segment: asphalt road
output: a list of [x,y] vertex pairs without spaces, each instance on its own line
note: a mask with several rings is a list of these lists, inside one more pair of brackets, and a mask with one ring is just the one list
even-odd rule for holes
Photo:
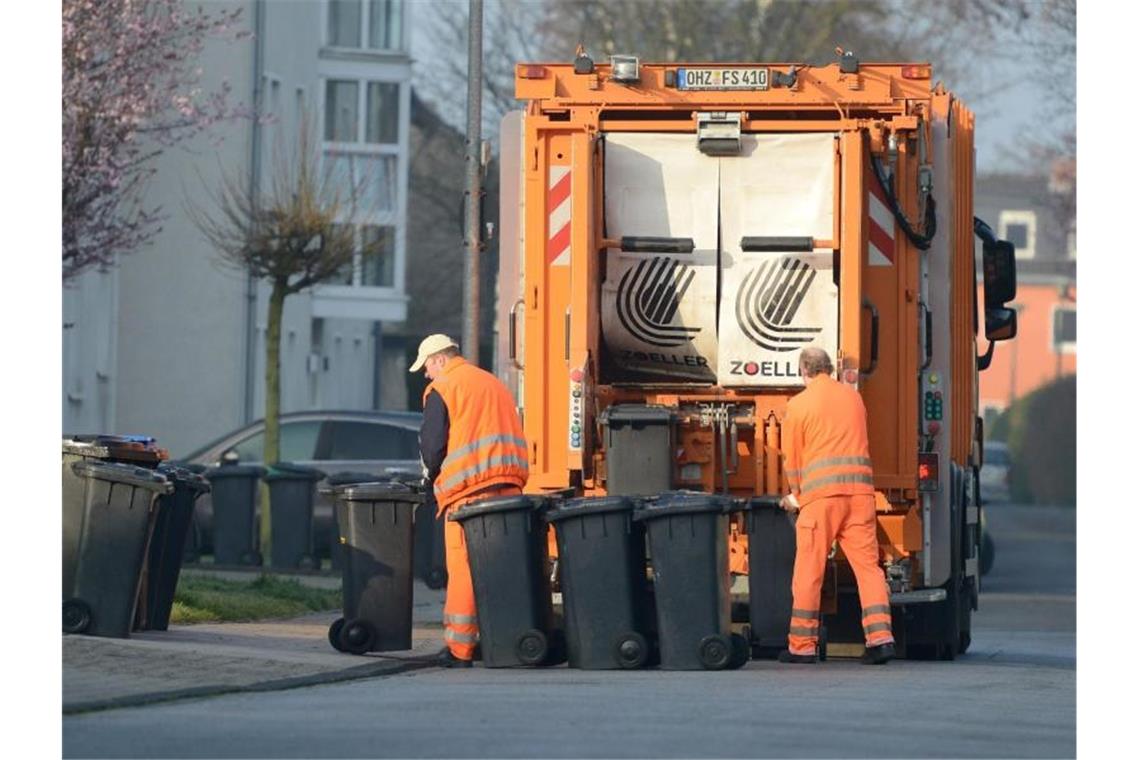
[[255,695],[239,695],[67,717],[63,722],[63,757],[957,757],[1075,757],[1075,514],[1073,509],[993,505],[987,515],[998,548],[994,568],[985,580],[970,653],[953,662],[894,662],[880,669],[835,659],[816,666],[790,666],[754,661],[741,671],[713,673],[643,672],[591,672],[565,669],[426,671],[348,684]]

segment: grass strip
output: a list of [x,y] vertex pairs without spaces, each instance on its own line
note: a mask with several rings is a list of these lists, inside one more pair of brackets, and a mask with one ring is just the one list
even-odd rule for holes
[[266,619],[292,617],[310,612],[338,609],[341,605],[341,593],[339,589],[331,590],[306,586],[294,579],[283,579],[270,575],[264,574],[252,581],[237,581],[191,575],[181,577],[175,595],[171,616],[171,624],[184,624],[214,622],[244,622]]

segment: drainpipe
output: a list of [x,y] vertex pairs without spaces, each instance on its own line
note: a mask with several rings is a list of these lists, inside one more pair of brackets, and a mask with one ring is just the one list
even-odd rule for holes
[[[263,92],[263,35],[265,24],[264,0],[254,0],[253,79],[253,95],[255,110],[251,134],[251,154],[249,184],[251,196],[256,199],[260,189],[262,129],[261,124]],[[251,271],[246,278],[244,311],[245,327],[245,347],[243,421],[248,424],[254,420],[254,410],[257,338],[256,328],[258,279]]]
[[374,343],[373,379],[372,394],[372,410],[381,410],[381,399],[382,383],[381,378],[383,343],[382,324],[379,320],[372,323],[372,332]]

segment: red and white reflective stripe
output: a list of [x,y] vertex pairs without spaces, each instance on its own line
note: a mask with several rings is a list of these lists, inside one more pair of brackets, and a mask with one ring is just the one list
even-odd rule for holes
[[868,248],[868,265],[873,266],[893,266],[895,255],[895,239],[896,223],[885,195],[873,173],[873,168],[868,175],[868,213],[869,225]]
[[548,225],[547,264],[555,266],[568,266],[570,262],[571,177],[570,166],[551,166],[549,172],[547,207],[549,216]]

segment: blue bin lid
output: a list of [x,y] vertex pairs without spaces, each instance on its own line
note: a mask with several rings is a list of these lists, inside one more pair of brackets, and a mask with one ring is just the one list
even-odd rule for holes
[[630,497],[622,496],[606,496],[602,497],[587,497],[572,499],[564,502],[547,512],[546,516],[547,522],[556,522],[561,520],[592,515],[616,512],[631,512],[639,506],[639,502]]
[[462,522],[473,517],[500,512],[523,511],[545,511],[549,505],[549,501],[546,497],[538,495],[516,494],[502,497],[494,497],[470,503],[452,512],[448,516],[449,520]]
[[165,476],[153,470],[122,463],[86,460],[73,463],[72,470],[79,477],[126,484],[143,488],[163,494],[170,494],[173,490],[173,486]]

